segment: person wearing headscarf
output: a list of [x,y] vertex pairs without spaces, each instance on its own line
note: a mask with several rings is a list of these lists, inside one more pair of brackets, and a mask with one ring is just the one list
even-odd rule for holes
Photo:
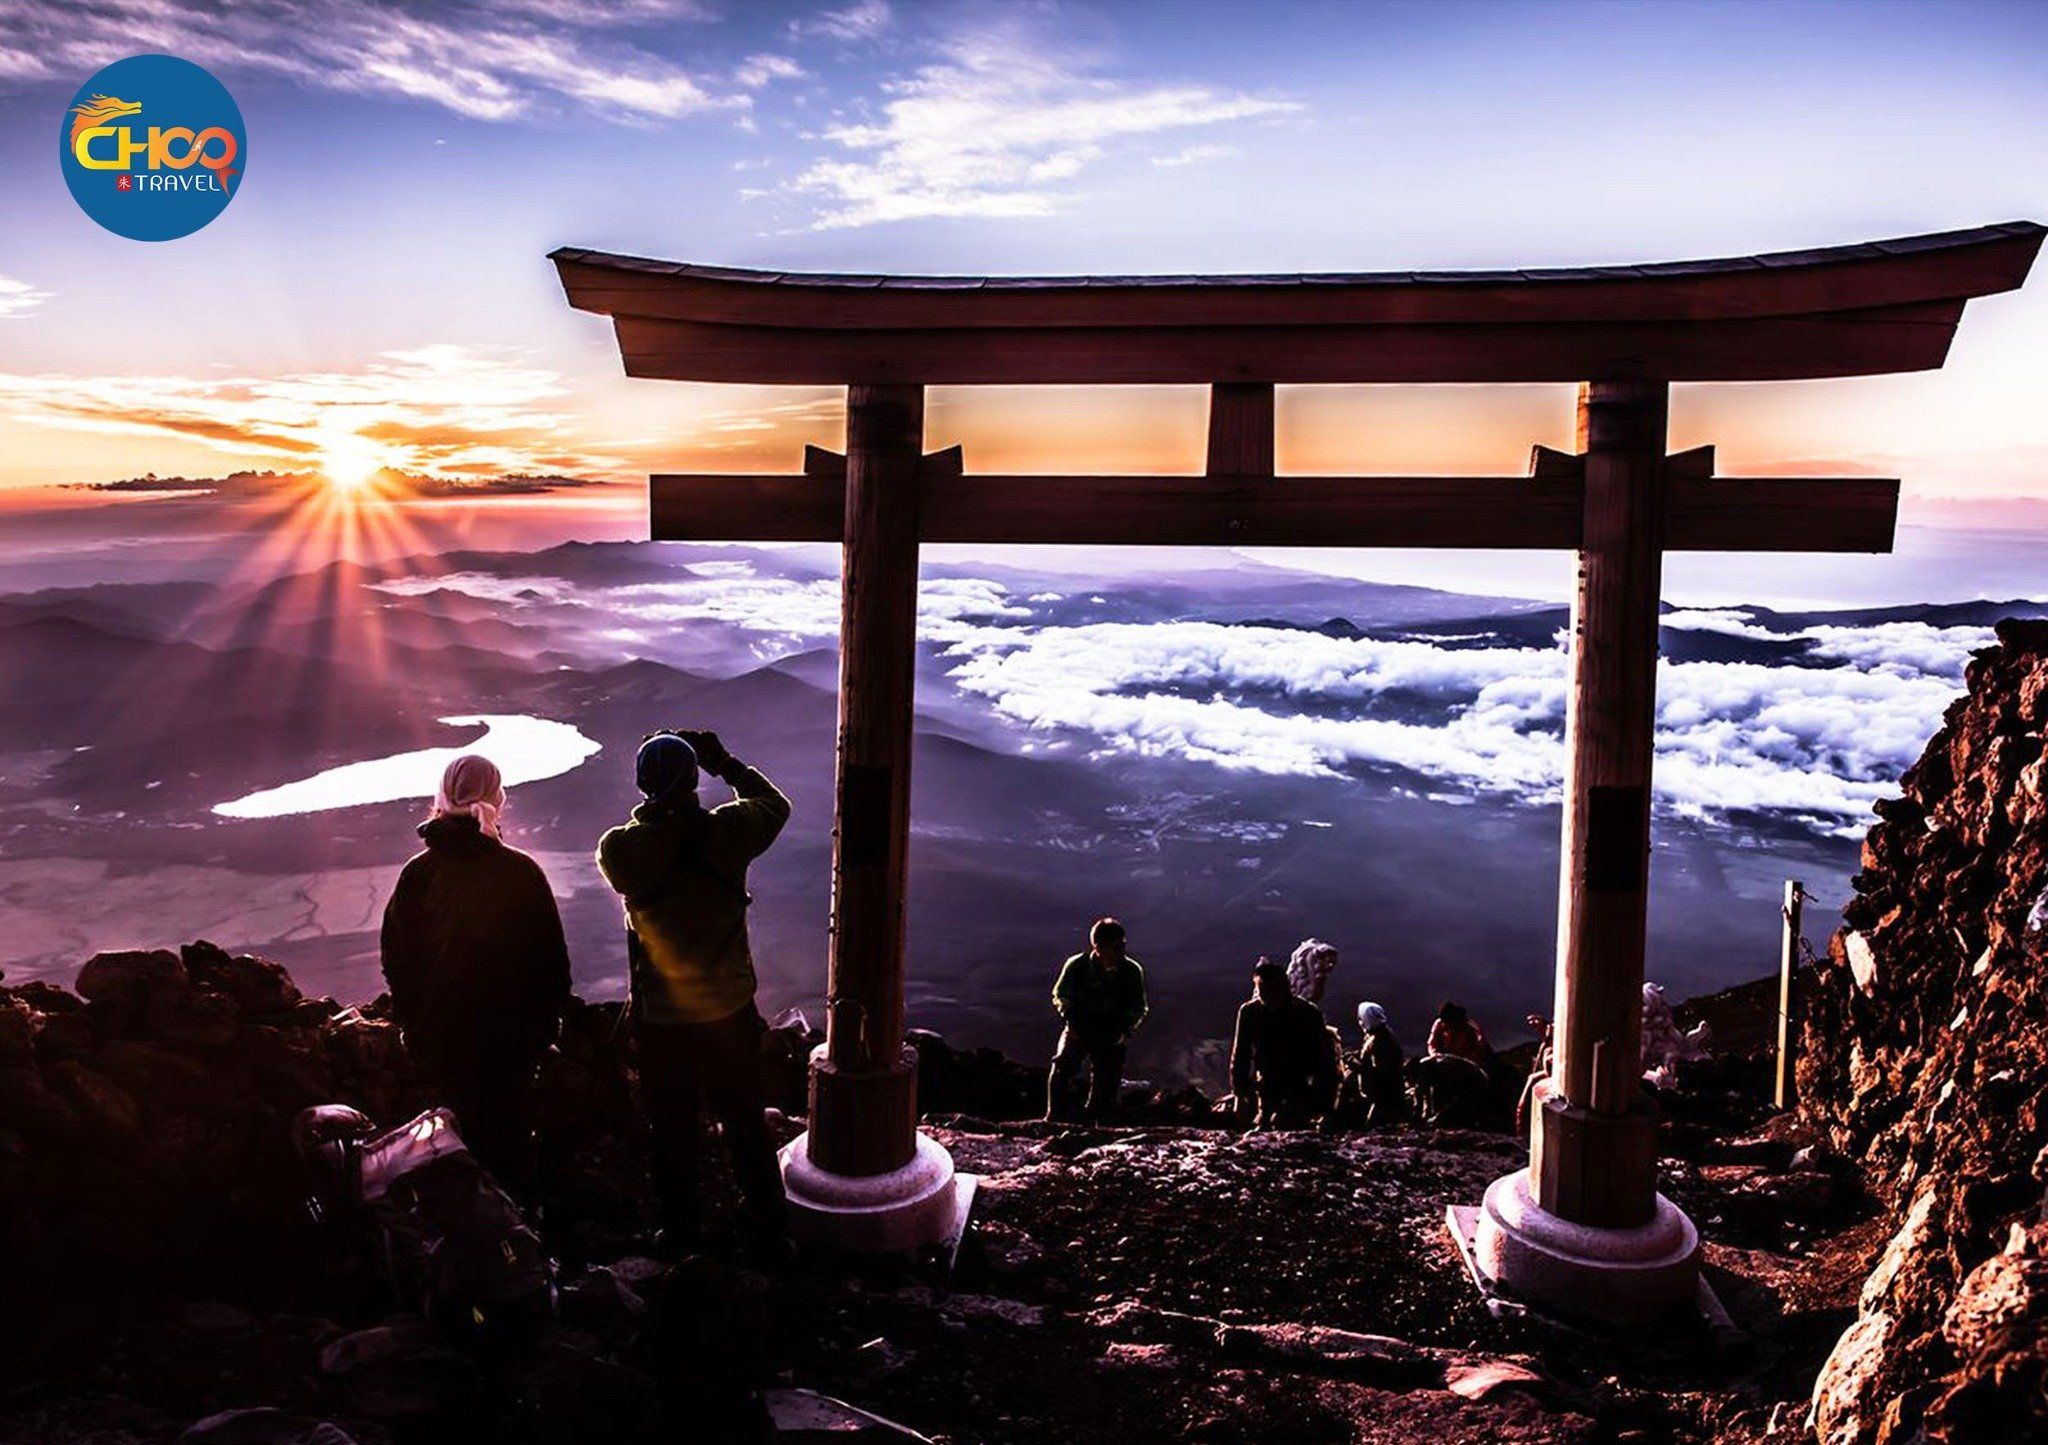
[[[693,1251],[701,1236],[700,1177],[701,1113],[718,1118],[744,1204],[750,1247],[763,1262],[777,1262],[789,1251],[786,1202],[772,1138],[767,1131],[761,1057],[766,1026],[755,1003],[756,978],[748,930],[747,868],[774,843],[791,814],[790,802],[762,773],[733,757],[714,732],[667,732],[644,739],[636,757],[636,784],[643,798],[626,823],[603,834],[597,852],[598,867],[624,903],[641,1100],[653,1133],[655,1181],[668,1253]],[[734,798],[708,810],[697,797],[701,771],[730,785]]]
[[529,855],[504,843],[500,831],[507,798],[499,770],[489,759],[471,753],[454,759],[443,775],[430,815],[416,830],[426,847],[404,865],[384,913],[381,938],[382,966],[393,1010],[409,1051],[456,1117],[467,1146],[517,1196],[530,1198],[534,1185],[534,1089],[539,1061],[555,1040],[570,991],[570,962],[556,900],[541,867]]
[[1372,1127],[1397,1122],[1406,1111],[1402,1047],[1390,1027],[1384,1007],[1374,1002],[1360,1003],[1357,1015],[1363,1038],[1353,1066],[1353,1077],[1362,1108],[1364,1126]]

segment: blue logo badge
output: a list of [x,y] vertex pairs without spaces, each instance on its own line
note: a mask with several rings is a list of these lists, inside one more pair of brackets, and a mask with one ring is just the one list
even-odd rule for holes
[[60,135],[60,163],[71,193],[85,213],[109,231],[135,240],[164,241],[189,235],[214,220],[240,189],[248,151],[241,111],[227,89],[204,68],[170,55],[151,54],[131,57],[106,66],[81,87],[63,119]]

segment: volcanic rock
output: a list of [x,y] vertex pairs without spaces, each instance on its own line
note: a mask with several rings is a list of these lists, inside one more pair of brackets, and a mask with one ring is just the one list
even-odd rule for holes
[[[899,1260],[851,1276],[807,1267],[773,1281],[738,1267],[733,1186],[720,1167],[707,1170],[707,1254],[657,1263],[631,1038],[618,1004],[572,1001],[539,1085],[545,1240],[561,1264],[559,1318],[502,1355],[441,1336],[395,1306],[374,1248],[306,1210],[309,1181],[288,1145],[290,1119],[308,1103],[345,1103],[393,1125],[434,1101],[382,999],[353,1008],[303,997],[280,968],[203,944],[97,955],[80,975],[90,998],[33,982],[0,991],[0,1438],[22,1442],[223,1440],[312,1445],[673,1439],[755,1440],[767,1426],[769,1393],[793,1380],[954,1445],[1173,1440],[1749,1440],[1810,1386],[1823,1352],[1794,1340],[1781,1380],[1732,1386],[1692,1340],[1553,1350],[1487,1313],[1442,1229],[1444,1203],[1471,1200],[1527,1155],[1501,1133],[1429,1129],[1232,1132],[1201,1093],[1132,1087],[1114,1128],[1042,1124],[1044,1069],[915,1034],[927,1126],[982,1183],[975,1228],[951,1277]],[[1757,1317],[1801,1319],[1777,1242],[1823,1240],[1853,1203],[1854,1180],[1761,1116],[1755,1060],[1682,1063],[1667,1106],[1665,1186],[1702,1220],[1723,1261],[1756,1275]],[[1921,1412],[1956,1433],[2028,1397],[2041,1240],[2001,1233],[1940,1291],[1913,1293],[1914,1261],[1955,1231],[1935,1188],[1875,1282],[1865,1371],[1838,1370],[1841,1418],[1884,1417],[1902,1321],[1921,1321],[1950,1363]],[[772,1028],[763,1048],[775,1107],[798,1118],[817,1032],[798,1016]]]
[[2048,932],[2026,924],[2048,887],[2048,801],[2040,792],[2048,691],[2048,623],[2008,622],[1967,668],[1968,688],[1869,833],[1853,899],[1808,992],[1798,1077],[1804,1115],[1845,1156],[1859,1161],[1891,1213],[1891,1236],[1862,1292],[1858,1319],[1840,1339],[1814,1390],[1815,1424],[1827,1443],[2048,1439],[2048,1291],[2041,1286],[2042,1189],[2048,1182]]

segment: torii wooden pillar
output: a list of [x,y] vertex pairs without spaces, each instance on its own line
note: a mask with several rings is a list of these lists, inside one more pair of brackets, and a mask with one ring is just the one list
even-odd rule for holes
[[922,387],[854,386],[848,396],[837,792],[826,1051],[812,1071],[810,1158],[827,1171],[854,1177],[884,1174],[910,1163],[916,1137],[915,1060],[903,1041],[903,985],[918,573],[918,480],[923,461],[924,396]]
[[[1654,1127],[1638,1088],[1661,555],[1668,550],[1890,550],[1897,481],[1714,478],[1712,449],[1665,455],[1669,382],[1856,375],[1940,366],[1967,299],[2019,286],[2042,242],[2043,227],[2016,224],[1783,256],[1580,271],[1245,277],[999,279],[787,276],[562,250],[554,258],[573,305],[612,315],[628,373],[679,379],[848,386],[847,455],[809,451],[802,476],[655,476],[650,489],[656,539],[842,542],[845,551],[838,786],[827,1044],[814,1062],[810,1130],[784,1156],[796,1216],[819,1236],[865,1247],[929,1244],[957,1225],[961,1195],[943,1151],[916,1132],[914,1067],[902,1041],[904,921],[918,543],[1571,548],[1578,551],[1560,884],[1555,1055],[1526,1169],[1495,1182],[1480,1211],[1453,1211],[1453,1227],[1488,1285],[1566,1312],[1639,1320],[1692,1300],[1697,1234],[1655,1187]],[[1563,381],[1581,378],[1577,456],[1536,449],[1529,478],[1275,476],[1274,383]],[[966,476],[959,451],[922,453],[926,384],[1199,383],[1212,388],[1208,466],[1202,477]]]

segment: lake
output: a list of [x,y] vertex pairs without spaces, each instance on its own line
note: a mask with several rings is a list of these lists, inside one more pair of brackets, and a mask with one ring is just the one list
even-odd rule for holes
[[480,752],[497,764],[508,788],[566,774],[600,751],[600,745],[570,724],[524,715],[487,714],[439,718],[443,726],[485,729],[481,734],[459,745],[418,750],[344,765],[214,806],[214,814],[242,819],[272,818],[434,796],[446,766],[465,753]]

